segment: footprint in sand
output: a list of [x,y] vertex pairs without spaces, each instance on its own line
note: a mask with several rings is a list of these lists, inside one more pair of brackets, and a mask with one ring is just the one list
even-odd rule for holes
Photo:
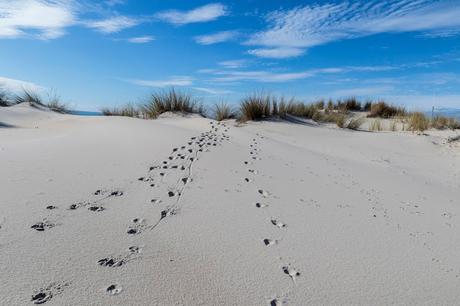
[[170,216],[177,215],[178,211],[176,208],[170,207],[165,210],[161,211],[160,217],[160,221],[161,220],[165,218]]
[[111,285],[110,286],[106,288],[106,292],[111,295],[117,295],[121,293],[122,289],[121,285],[113,284]]
[[53,205],[50,205],[46,207],[46,209],[51,210],[57,209],[57,207]]
[[145,228],[146,226],[145,221],[144,219],[136,218],[132,220],[132,224],[129,227],[127,231],[128,234],[133,235],[141,233]]
[[264,244],[267,246],[272,246],[277,244],[278,242],[278,240],[268,239],[263,239]]
[[288,275],[294,280],[295,280],[295,277],[300,276],[300,273],[298,272],[293,268],[289,265],[287,265],[282,267],[283,272]]
[[60,294],[64,291],[64,289],[70,285],[70,283],[66,282],[62,282],[64,283],[53,283],[48,286],[47,287],[36,290],[32,296],[31,301],[35,304],[43,304],[49,301],[55,296],[56,296]]
[[37,231],[44,231],[48,229],[50,229],[56,226],[56,224],[52,222],[45,219],[43,221],[35,223],[35,224],[31,226],[31,228],[36,230]]
[[266,204],[261,203],[257,203],[254,205],[258,208],[265,208],[269,206]]
[[268,197],[269,195],[270,194],[266,191],[261,189],[257,191],[259,192],[258,193],[262,195],[264,197]]
[[101,206],[91,206],[87,209],[94,212],[101,212],[105,210],[105,208]]
[[270,306],[283,306],[285,303],[279,299],[277,298],[273,299],[270,302]]
[[163,202],[159,199],[153,199],[152,198],[151,203],[156,204],[160,204]]
[[279,228],[285,228],[287,225],[280,221],[275,219],[271,219],[271,223]]
[[135,254],[139,254],[141,250],[141,248],[137,246],[132,246],[128,248],[127,254],[116,256],[111,256],[98,260],[98,264],[105,267],[119,267],[134,259],[133,257]]
[[243,179],[248,183],[252,182],[252,180],[248,178]]

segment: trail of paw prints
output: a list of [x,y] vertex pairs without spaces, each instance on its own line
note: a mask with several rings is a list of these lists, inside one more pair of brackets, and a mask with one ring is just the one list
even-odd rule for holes
[[113,268],[120,267],[128,263],[129,262],[138,258],[140,253],[141,253],[141,247],[137,246],[130,246],[127,251],[126,251],[122,254],[115,255],[111,255],[101,259],[97,262],[100,266]]
[[[267,190],[263,188],[255,189],[261,201],[255,203],[255,208],[263,212],[267,221],[272,226],[276,227],[280,232],[280,238],[266,237],[262,239],[262,245],[266,248],[274,248],[281,261],[283,260],[280,251],[277,247],[282,242],[282,238],[286,231],[288,226],[287,224],[279,218],[273,216],[270,209],[270,201],[276,198]],[[258,161],[262,160],[261,155],[262,151],[259,145],[264,136],[256,134],[256,137],[251,140],[249,147],[249,159],[242,162],[246,165],[248,173],[252,176],[243,179],[248,183],[253,183],[259,173],[256,166]],[[289,263],[282,263],[280,266],[280,272],[289,277],[295,285],[296,278],[300,277],[300,272]],[[268,299],[268,304],[272,306],[287,305],[287,298],[277,296]]]
[[34,291],[31,298],[31,302],[34,304],[43,304],[49,301],[54,297],[59,295],[62,294],[65,289],[70,286],[71,282],[62,282],[60,283],[52,283],[49,285],[45,287],[40,288]]

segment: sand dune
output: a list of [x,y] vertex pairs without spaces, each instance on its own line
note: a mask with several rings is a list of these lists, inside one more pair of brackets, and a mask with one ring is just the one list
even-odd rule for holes
[[408,133],[371,133],[284,122],[263,122],[240,125],[232,121],[220,123],[204,118],[171,116],[150,121],[115,117],[84,117],[56,114],[19,105],[0,110],[0,121],[14,128],[0,128],[0,245],[1,305],[164,305],[352,305],[398,304],[441,305],[458,303],[460,278],[459,240],[460,236],[460,149],[456,143],[447,143],[447,134],[438,132],[423,137]]

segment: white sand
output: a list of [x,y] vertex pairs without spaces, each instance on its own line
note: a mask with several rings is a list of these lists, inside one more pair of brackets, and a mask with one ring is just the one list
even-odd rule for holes
[[[445,144],[446,133],[435,133],[431,136],[418,136],[408,133],[369,133],[285,123],[252,123],[240,126],[230,121],[225,127],[201,118],[167,118],[151,121],[110,117],[82,117],[54,114],[22,105],[0,109],[0,122],[17,127],[0,129],[0,305],[32,305],[32,296],[48,305],[271,305],[347,304],[362,305],[402,304],[427,305],[457,304],[460,299],[460,151],[458,144]],[[197,144],[201,132],[212,138],[201,153]],[[37,231],[30,226],[44,221],[44,231]],[[148,169],[168,161],[168,169]],[[167,160],[179,154],[187,155],[186,159]],[[104,211],[89,211],[90,207],[103,207]],[[138,181],[140,177],[151,177],[151,181]],[[199,136],[190,146],[190,137]],[[170,197],[168,191],[182,194]],[[219,130],[210,134],[211,125]],[[110,196],[116,190],[124,194]],[[68,209],[73,204],[78,204],[75,210]]]

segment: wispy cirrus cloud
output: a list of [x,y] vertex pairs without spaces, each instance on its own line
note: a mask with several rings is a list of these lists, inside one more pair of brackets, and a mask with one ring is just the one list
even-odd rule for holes
[[138,44],[143,44],[148,43],[155,40],[155,37],[151,36],[140,36],[138,37],[134,37],[126,39],[126,41],[131,43]]
[[0,76],[0,90],[4,90],[8,92],[12,92],[16,93],[22,91],[22,90],[39,91],[39,92],[44,90],[45,88],[41,86],[34,83],[21,80],[14,79],[3,77]]
[[129,83],[141,86],[148,87],[160,88],[171,87],[178,87],[191,86],[193,83],[193,78],[188,76],[175,76],[168,79],[162,80],[147,80],[133,79],[127,80]]
[[284,58],[296,57],[304,54],[305,50],[301,48],[287,47],[278,47],[276,48],[265,48],[249,50],[248,53],[252,55],[263,58],[281,59]]
[[193,23],[199,23],[213,21],[219,18],[228,14],[228,10],[226,6],[220,3],[214,3],[206,5],[188,11],[170,10],[157,13],[156,16],[160,20],[177,25],[183,25]]
[[193,89],[213,95],[222,95],[229,94],[233,93],[233,91],[222,89],[209,88],[201,87],[193,87]]
[[[455,1],[443,0],[436,1],[430,0],[395,0],[384,2],[375,0],[365,1],[347,2],[318,5],[310,5],[298,7],[288,10],[274,11],[266,16],[268,28],[252,35],[245,44],[249,45],[262,46],[266,48],[296,48],[305,49],[335,41],[362,37],[382,33],[421,32],[441,35],[441,33],[452,35],[460,34],[460,6]],[[294,51],[291,56],[299,56]]]
[[99,32],[106,34],[116,33],[128,28],[134,27],[141,23],[140,20],[124,16],[115,16],[110,18],[101,20],[88,21],[84,22],[87,27],[97,30]]
[[72,1],[58,0],[0,0],[0,38],[32,37],[42,39],[54,39],[64,35],[67,28],[75,24],[77,19],[76,14],[76,9]]
[[242,59],[238,60],[230,60],[219,62],[218,65],[228,69],[235,69],[244,67],[248,64],[248,60]]
[[194,37],[194,39],[198,44],[205,45],[210,45],[229,41],[234,39],[238,36],[238,32],[236,31],[223,31],[219,32],[207,35],[203,35]]

